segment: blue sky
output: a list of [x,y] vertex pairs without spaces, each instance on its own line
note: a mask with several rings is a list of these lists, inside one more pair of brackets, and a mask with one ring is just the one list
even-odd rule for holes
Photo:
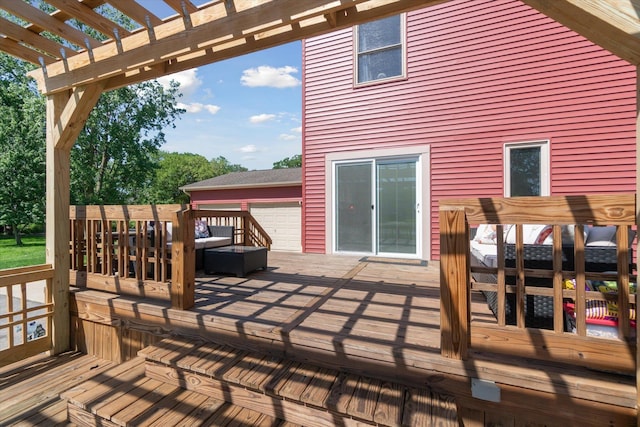
[[[181,107],[187,110],[175,124],[175,129],[164,129],[166,142],[161,148],[165,151],[201,154],[209,160],[222,155],[232,164],[239,164],[249,169],[271,169],[274,162],[301,153],[301,41],[289,44],[197,68],[160,79],[165,84],[172,78],[181,83],[182,96],[179,100]],[[157,10],[158,7],[165,4],[156,0],[140,0],[141,4],[162,17],[172,15],[171,10]]]

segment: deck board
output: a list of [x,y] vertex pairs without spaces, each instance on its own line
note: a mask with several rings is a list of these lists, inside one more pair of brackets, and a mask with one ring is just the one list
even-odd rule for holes
[[66,403],[60,399],[60,394],[71,388],[89,380],[93,377],[99,377],[108,369],[113,367],[114,363],[91,356],[85,355],[75,352],[68,352],[55,357],[48,357],[44,355],[35,356],[15,364],[4,367],[0,372],[0,425],[37,425],[50,426],[66,423]]
[[[325,369],[347,370],[385,380],[400,381],[409,386],[419,386],[433,381],[442,389],[471,400],[470,376],[521,389],[517,401],[525,401],[541,393],[549,393],[568,403],[580,399],[617,405],[624,408],[635,408],[635,378],[593,371],[577,366],[561,366],[493,354],[475,354],[466,362],[444,358],[440,354],[440,281],[437,261],[425,265],[389,260],[374,262],[355,257],[269,252],[269,269],[240,278],[200,274],[196,279],[196,307],[187,311],[173,310],[150,301],[126,297],[105,298],[88,291],[79,291],[75,297],[81,300],[79,317],[133,322],[138,329],[181,335],[233,346],[286,360],[309,361]],[[476,297],[471,304],[472,318],[486,323],[497,324],[485,301]],[[285,386],[273,378],[263,384],[265,390]],[[223,367],[212,364],[199,367],[204,374]],[[541,405],[534,410],[545,410]]]
[[[269,359],[257,352],[249,353],[228,347],[229,352],[246,355],[242,358],[230,357],[233,362],[228,369],[211,376],[180,368],[180,358],[189,356],[188,350],[172,362],[161,363],[148,359],[146,377],[184,387],[212,398],[223,399],[249,410],[256,410],[272,418],[288,417],[311,427],[320,427],[328,425],[373,425],[375,419],[388,421],[387,426],[399,426],[405,402],[404,388],[399,384],[391,385],[374,378],[322,368],[311,364],[299,362],[291,363],[272,362],[269,370],[260,372],[261,382],[243,381],[268,364]],[[423,405],[413,410],[423,411],[430,426],[431,409]],[[174,348],[173,340],[166,340],[167,347]],[[162,347],[166,341],[161,341],[153,347]],[[244,418],[245,410],[237,414],[240,419]],[[458,414],[454,411],[448,415],[455,419]],[[156,355],[158,349],[153,349],[148,353]],[[386,417],[379,412],[386,412],[391,415]],[[218,358],[216,354],[209,354],[214,359]],[[136,405],[145,410],[145,405]],[[430,391],[425,394],[431,396]]]

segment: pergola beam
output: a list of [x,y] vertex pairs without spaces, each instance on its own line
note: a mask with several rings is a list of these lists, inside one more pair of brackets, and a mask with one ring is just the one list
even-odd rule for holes
[[[321,18],[317,17],[313,22],[307,22],[303,25],[299,25],[293,30],[282,27],[245,39],[233,40],[190,53],[156,65],[141,67],[130,72],[116,76],[108,80],[105,85],[106,91],[186,70],[260,50],[266,49],[298,39],[303,39],[343,28],[350,27],[359,23],[374,19],[378,19],[399,13],[397,8],[401,6],[403,11],[425,6],[415,7],[415,1],[409,0],[405,0],[360,11],[354,8],[337,13],[332,12]],[[430,0],[429,4],[440,3],[447,0]],[[296,39],[291,38],[295,35]]]
[[45,30],[58,35],[63,38],[79,46],[85,46],[87,41],[93,47],[99,47],[101,43],[83,32],[63,22],[33,6],[23,1],[5,0],[0,0],[0,7],[8,12],[17,16]]
[[61,11],[68,14],[76,19],[110,37],[114,37],[114,29],[117,30],[120,36],[128,36],[130,32],[118,24],[104,17],[96,12],[90,7],[75,0],[47,0],[47,2]]
[[104,88],[104,81],[99,83],[71,90],[71,95],[53,124],[51,131],[55,142],[55,147],[64,150],[71,150],[85,123],[91,111],[97,102]]
[[[134,74],[143,69],[150,69],[160,64],[171,63],[174,59],[191,55],[199,55],[208,51],[212,52],[205,62],[211,62],[228,57],[215,53],[230,47],[245,45],[244,50],[236,49],[236,55],[327,32],[335,28],[331,24],[337,22],[337,27],[351,25],[380,17],[385,14],[394,14],[443,2],[444,0],[323,0],[272,0],[257,4],[249,0],[234,0],[235,12],[229,13],[226,2],[216,2],[189,15],[189,19],[169,21],[153,29],[153,39],[148,32],[138,32],[122,39],[120,43],[108,43],[90,52],[84,52],[31,73],[38,83],[40,90],[45,93],[53,93],[79,85],[120,76]],[[336,13],[332,23],[327,22],[324,16]],[[257,47],[252,44],[259,40],[265,40]]]
[[34,63],[38,63],[38,56],[42,56],[45,60],[47,64],[53,62],[61,57],[61,50],[68,57],[75,55],[77,52],[57,42],[44,37],[39,34],[14,23],[6,19],[0,17],[0,32],[10,38],[18,42],[33,46],[48,55],[44,55],[35,50],[24,47],[23,49],[32,51],[26,53],[25,56],[36,58]]
[[609,51],[635,65],[640,65],[640,0],[600,0],[596,1],[574,0],[521,0],[525,3]]

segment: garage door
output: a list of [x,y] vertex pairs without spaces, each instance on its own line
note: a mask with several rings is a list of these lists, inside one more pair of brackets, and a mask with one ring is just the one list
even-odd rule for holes
[[272,250],[291,251],[301,252],[301,206],[297,203],[282,203],[264,204],[251,204],[249,209],[252,215],[269,235],[272,239]]

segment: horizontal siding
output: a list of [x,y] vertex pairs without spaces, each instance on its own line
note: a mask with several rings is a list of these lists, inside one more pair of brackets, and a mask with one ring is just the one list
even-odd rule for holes
[[326,154],[368,149],[429,145],[431,158],[430,182],[432,258],[439,258],[438,204],[440,200],[453,197],[494,197],[503,195],[503,148],[505,143],[549,139],[551,150],[551,194],[556,195],[627,192],[635,192],[635,135],[636,85],[635,68],[575,33],[516,0],[455,0],[410,13],[407,18],[407,79],[357,88],[353,87],[353,45],[351,28],[305,41],[304,79],[305,227],[306,251],[325,251],[325,198],[324,161]]
[[302,191],[301,186],[268,187],[244,188],[209,190],[194,190],[190,191],[190,195],[192,203],[210,203],[222,200],[229,201],[258,200],[271,199],[275,202],[281,200],[300,199],[302,195]]

